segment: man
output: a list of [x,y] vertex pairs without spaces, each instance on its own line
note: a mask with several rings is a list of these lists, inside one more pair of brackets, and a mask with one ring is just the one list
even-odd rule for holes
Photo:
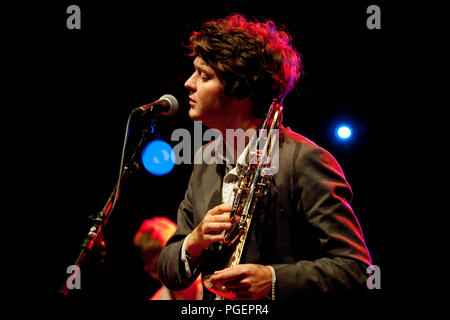
[[[133,244],[138,251],[144,264],[145,271],[156,281],[161,282],[161,281],[158,275],[158,261],[160,254],[168,239],[172,236],[176,229],[176,224],[167,218],[165,217],[152,217],[154,218],[144,220],[139,229],[136,233],[133,239]],[[170,290],[163,285],[155,293],[149,300],[199,300],[202,296],[202,286],[199,278],[190,286],[183,290]]]
[[[159,275],[168,288],[179,289],[188,286],[201,272],[203,277],[211,275],[211,283],[221,283],[234,293],[235,299],[290,299],[313,294],[343,294],[364,292],[366,283],[366,267],[372,263],[358,221],[350,206],[352,192],[339,165],[329,153],[306,138],[282,127],[279,132],[279,170],[273,177],[268,195],[259,202],[255,210],[246,248],[240,265],[225,269],[218,263],[225,230],[229,230],[236,221],[230,214],[233,197],[232,191],[240,170],[238,163],[245,151],[239,150],[233,141],[227,141],[226,129],[245,130],[260,128],[269,106],[274,98],[281,98],[290,92],[302,72],[300,54],[291,46],[291,37],[272,22],[247,21],[242,15],[235,14],[223,19],[207,22],[190,39],[195,71],[184,85],[189,91],[190,117],[221,133],[221,137],[203,147],[197,154],[208,153],[223,141],[230,156],[226,164],[195,164],[184,199],[178,209],[178,229],[161,254],[159,262]],[[204,299],[216,299],[215,295],[204,289]]]

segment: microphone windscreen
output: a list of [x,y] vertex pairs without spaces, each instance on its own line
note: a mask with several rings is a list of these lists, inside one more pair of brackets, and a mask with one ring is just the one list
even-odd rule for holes
[[159,100],[164,100],[168,102],[170,106],[170,108],[168,112],[163,114],[166,116],[172,116],[178,111],[178,107],[179,107],[177,99],[172,95],[168,94],[164,94]]

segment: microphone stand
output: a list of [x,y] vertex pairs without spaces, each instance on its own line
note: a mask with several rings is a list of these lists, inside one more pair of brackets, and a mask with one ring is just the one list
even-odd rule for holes
[[[149,135],[153,133],[155,128],[155,119],[153,116],[150,120],[150,128],[141,130],[141,135],[138,143],[133,152],[132,156],[125,166],[121,168],[118,180],[114,188],[101,211],[98,212],[96,216],[90,216],[89,219],[92,224],[87,235],[82,243],[80,252],[74,264],[75,267],[72,274],[67,277],[59,292],[66,296],[68,295],[73,288],[69,288],[68,285],[69,279],[73,279],[80,271],[80,266],[96,244],[100,257],[100,261],[104,262],[103,258],[106,254],[106,247],[103,235],[103,227],[106,225],[118,199],[121,188],[129,176],[140,169],[139,162],[136,156],[139,154],[143,144],[147,139]],[[127,136],[126,134],[124,143],[127,144]],[[134,109],[129,118],[128,123],[134,112]],[[126,152],[124,148],[123,153]]]

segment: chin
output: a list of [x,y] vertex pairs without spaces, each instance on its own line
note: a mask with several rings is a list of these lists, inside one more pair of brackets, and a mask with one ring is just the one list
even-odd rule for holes
[[188,113],[190,118],[195,121],[195,120],[199,121],[200,119],[201,121],[200,116],[197,111],[191,108]]

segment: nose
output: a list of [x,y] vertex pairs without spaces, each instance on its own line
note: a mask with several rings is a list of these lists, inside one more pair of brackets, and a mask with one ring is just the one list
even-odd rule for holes
[[195,73],[193,73],[187,80],[184,85],[186,89],[187,88],[190,92],[191,90],[191,92],[196,91],[194,77]]

